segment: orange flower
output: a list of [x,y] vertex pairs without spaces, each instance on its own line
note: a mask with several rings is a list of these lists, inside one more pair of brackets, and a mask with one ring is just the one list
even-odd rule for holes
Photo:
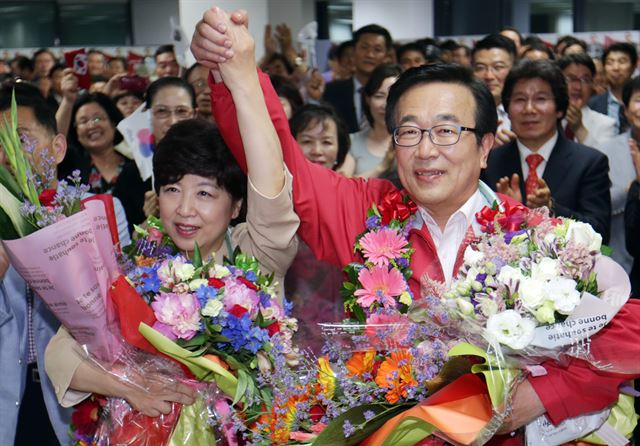
[[354,353],[351,357],[346,363],[346,367],[350,374],[350,376],[356,376],[361,378],[364,374],[372,371],[374,363],[375,355],[375,351],[371,350],[366,350],[368,351],[363,351]]
[[380,387],[389,389],[385,397],[389,403],[394,404],[401,398],[406,398],[408,395],[408,388],[417,386],[417,381],[414,379],[411,362],[413,358],[411,354],[405,350],[400,350],[393,353],[383,361],[378,370],[375,381]]

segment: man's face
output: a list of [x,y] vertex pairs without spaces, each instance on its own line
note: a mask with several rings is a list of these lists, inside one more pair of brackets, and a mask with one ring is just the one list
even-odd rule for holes
[[191,71],[187,80],[189,84],[191,84],[195,91],[196,95],[196,102],[198,110],[198,114],[210,117],[212,113],[211,106],[211,91],[207,82],[209,73],[209,69],[203,66],[198,66]]
[[52,86],[54,92],[60,96],[62,96],[61,83],[64,76],[64,74],[63,69],[57,69],[57,70],[53,72],[51,76]]
[[585,105],[591,96],[592,92],[593,77],[591,71],[584,65],[572,63],[563,70],[567,83],[570,102],[581,108],[584,104]]
[[453,53],[453,62],[459,64],[459,65],[470,66],[471,62],[470,57],[468,53],[467,48],[463,47],[458,47]]
[[515,31],[511,30],[504,30],[500,32],[500,36],[501,35],[508,38],[513,41],[516,47],[516,52],[519,56],[521,54],[522,44],[520,37]]
[[368,76],[379,65],[383,63],[387,54],[387,49],[385,39],[382,35],[370,33],[366,33],[361,35],[355,45],[354,59],[356,72]]
[[99,53],[90,53],[88,56],[88,66],[89,72],[91,76],[100,76],[104,75],[105,69],[105,63],[104,56]]
[[511,128],[516,134],[521,142],[531,150],[537,150],[556,133],[557,119],[562,118],[562,112],[557,110],[551,86],[545,81],[539,78],[519,80],[515,85],[510,98],[508,113],[511,123]]
[[43,78],[47,77],[51,69],[54,65],[55,61],[52,55],[47,52],[43,52],[36,57],[34,65],[35,65],[35,70],[36,74],[39,78]]
[[502,101],[501,96],[505,80],[512,66],[513,62],[511,55],[506,50],[499,48],[493,48],[476,51],[473,57],[473,67],[474,75],[488,87],[494,99],[497,107]]
[[426,64],[426,60],[423,54],[419,51],[412,50],[408,50],[403,52],[399,60],[399,62],[403,69],[406,70],[410,68],[417,67],[421,66]]
[[[66,153],[66,142],[62,135],[56,135],[49,131],[36,120],[33,110],[30,107],[18,106],[17,111],[18,131],[22,139],[28,141],[33,158],[33,164],[38,172],[44,174],[38,167],[47,164],[46,159],[53,160],[55,166],[63,160]],[[7,166],[9,161],[5,158],[4,150],[0,150],[0,164]],[[1,113],[0,119],[10,119],[10,109]]]
[[612,88],[621,88],[626,81],[630,79],[634,69],[636,61],[632,61],[627,53],[618,51],[611,51],[607,56],[604,62],[604,68],[607,81]]
[[[433,215],[450,215],[462,206],[477,189],[481,169],[486,167],[486,160],[494,138],[486,136],[479,147],[474,133],[462,131],[458,142],[450,146],[436,146],[425,132],[420,143],[412,147],[395,147],[400,181],[415,202],[429,211]],[[442,124],[451,124],[474,128],[476,124],[475,117],[476,105],[473,95],[467,87],[449,83],[436,82],[415,86],[403,94],[398,101],[395,116],[396,126],[407,125],[428,128]]]
[[166,53],[159,54],[156,58],[156,75],[159,77],[167,77],[171,76],[176,77],[179,75],[179,70],[180,68],[178,64],[174,52],[164,52]]

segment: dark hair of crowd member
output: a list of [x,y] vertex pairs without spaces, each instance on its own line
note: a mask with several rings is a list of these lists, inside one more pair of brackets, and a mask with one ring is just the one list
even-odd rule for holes
[[292,135],[295,137],[310,126],[319,123],[323,123],[328,120],[332,120],[336,126],[337,132],[338,152],[335,165],[334,170],[340,167],[344,161],[349,150],[351,141],[347,127],[337,114],[333,107],[325,103],[320,104],[305,104],[290,118],[289,123]]
[[276,61],[280,61],[284,65],[285,69],[289,75],[293,74],[294,68],[290,61],[282,54],[276,52],[267,58],[263,64],[264,68]]
[[178,182],[186,175],[190,174],[216,180],[218,186],[229,193],[233,201],[243,200],[241,215],[234,223],[244,218],[246,211],[246,191],[247,179],[222,138],[214,123],[202,119],[190,119],[178,122],[170,127],[165,136],[157,145],[153,158],[154,185],[156,193],[160,193],[161,187]]
[[353,48],[355,44],[353,40],[349,40],[341,43],[337,46],[336,53],[337,60],[340,61],[344,55],[345,51],[350,48]]
[[182,78],[183,79],[188,82],[188,79],[192,72],[201,65],[200,63],[196,62],[195,62],[183,73]]
[[567,54],[556,61],[561,70],[563,70],[572,64],[585,66],[591,72],[592,76],[596,76],[596,68],[594,63],[591,57],[585,53],[575,53],[571,54]]
[[400,46],[396,49],[396,57],[398,61],[400,61],[404,53],[409,51],[413,51],[418,52],[423,55],[424,59],[426,60],[428,59],[426,51],[425,46],[420,44],[416,42],[411,42]]
[[39,89],[33,85],[25,82],[12,82],[4,82],[0,88],[0,112],[10,110],[12,94],[15,89],[16,102],[17,106],[26,107],[31,109],[38,124],[44,128],[52,135],[57,134],[57,126],[55,118],[55,111],[51,109],[44,99]]
[[385,41],[385,45],[387,50],[392,49],[393,42],[389,31],[385,28],[379,25],[375,24],[370,24],[362,27],[357,30],[353,33],[353,41],[355,45],[364,34],[375,34],[379,35],[383,37]]
[[558,51],[557,50],[560,45],[564,45],[561,54],[564,55],[566,49],[574,45],[579,45],[586,53],[588,49],[586,42],[583,40],[570,35],[566,35],[558,41],[554,47],[554,50]]
[[499,34],[490,34],[485,37],[476,43],[471,53],[472,59],[476,52],[480,50],[488,50],[496,48],[501,49],[507,52],[511,57],[514,62],[517,58],[517,55],[515,43],[510,39],[506,37]]
[[395,64],[383,64],[376,67],[371,74],[362,91],[361,98],[362,103],[361,106],[367,120],[372,128],[374,124],[374,121],[369,104],[367,102],[367,98],[370,100],[379,89],[385,80],[390,77],[398,77],[402,72],[402,67]]
[[11,61],[12,65],[14,62],[20,70],[23,71],[25,70],[30,71],[34,71],[34,65],[33,60],[27,57],[22,55],[18,55]]
[[284,77],[277,75],[270,75],[270,80],[274,89],[279,97],[282,97],[287,99],[291,107],[292,115],[304,105],[304,101],[298,89],[294,83]]
[[525,50],[522,54],[523,59],[527,53],[533,51],[540,51],[546,53],[549,59],[550,60],[554,60],[555,56],[554,52],[542,41],[536,41],[527,45]]
[[160,55],[168,52],[175,53],[174,46],[173,44],[164,44],[166,45],[162,45],[157,48],[154,54],[154,61]]
[[60,63],[56,63],[50,70],[48,74],[48,77],[52,77],[56,71],[63,71],[66,67],[64,64]]
[[452,52],[456,50],[459,46],[459,45],[456,41],[452,39],[449,39],[444,41],[439,44],[440,49],[444,51],[450,51]]
[[627,54],[630,60],[633,67],[635,68],[637,61],[638,56],[637,51],[634,45],[630,43],[626,42],[615,42],[608,46],[604,51],[602,55],[602,61],[605,65],[607,56],[612,52],[621,52]]
[[390,88],[386,109],[385,118],[388,131],[392,133],[396,126],[397,112],[396,108],[399,100],[403,95],[409,93],[413,87],[436,82],[460,85],[468,88],[474,98],[475,104],[475,116],[476,140],[479,145],[485,134],[495,134],[498,120],[495,103],[492,95],[483,82],[475,78],[470,68],[456,64],[437,64],[412,68],[401,74],[398,79]]
[[510,71],[505,80],[502,95],[502,101],[506,110],[508,111],[510,98],[516,83],[522,80],[540,79],[549,84],[551,88],[555,103],[556,110],[562,113],[560,120],[564,117],[569,104],[569,99],[567,85],[565,77],[562,71],[558,65],[552,61],[548,60],[522,60]]
[[519,30],[517,28],[509,26],[507,26],[502,28],[501,28],[498,33],[502,33],[504,31],[510,31],[514,33],[518,36],[519,42],[522,46],[523,38],[523,37]]
[[624,106],[628,108],[630,103],[631,96],[637,91],[640,91],[640,76],[636,76],[628,80],[625,84],[622,91],[622,97]]
[[34,62],[35,63],[36,58],[40,55],[46,53],[50,55],[54,61],[55,62],[57,62],[57,59],[53,53],[53,52],[46,48],[40,48],[40,49],[36,51],[33,55],[32,59]]
[[[69,130],[68,137],[69,142],[78,148],[83,149],[78,139],[77,130],[75,123],[76,114],[81,107],[87,104],[94,103],[98,105],[104,110],[114,127],[124,118],[124,117],[110,97],[102,93],[86,93],[79,96],[79,97],[74,104],[71,115],[72,123]],[[114,145],[118,144],[124,139],[116,128],[114,136]]]
[[164,77],[156,80],[149,85],[145,94],[145,104],[147,109],[151,108],[156,95],[161,90],[167,87],[175,87],[184,89],[189,95],[191,99],[191,105],[194,110],[196,107],[196,95],[192,86],[185,80],[179,77]]

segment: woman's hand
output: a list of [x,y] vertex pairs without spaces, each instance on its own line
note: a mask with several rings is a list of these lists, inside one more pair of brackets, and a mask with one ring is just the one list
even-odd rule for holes
[[126,383],[127,388],[126,391],[122,396],[135,410],[152,417],[156,417],[162,414],[168,414],[171,410],[171,404],[174,402],[186,405],[191,405],[195,400],[196,393],[193,389],[186,385],[178,382],[167,383],[167,380],[153,375],[147,375],[139,378],[139,382],[134,384]]
[[73,104],[77,98],[79,91],[78,80],[71,68],[65,68],[63,71],[63,77],[61,81],[61,90],[63,98]]

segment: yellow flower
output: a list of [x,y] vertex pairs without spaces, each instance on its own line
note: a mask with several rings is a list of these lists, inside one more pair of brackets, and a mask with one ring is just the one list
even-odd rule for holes
[[399,300],[399,302],[403,304],[408,306],[411,305],[412,301],[411,295],[406,291],[405,291],[400,295]]
[[323,393],[327,399],[332,399],[334,394],[336,385],[335,380],[335,375],[333,371],[330,366],[329,361],[327,355],[322,357],[318,358],[318,376],[317,380],[320,385],[322,394]]

